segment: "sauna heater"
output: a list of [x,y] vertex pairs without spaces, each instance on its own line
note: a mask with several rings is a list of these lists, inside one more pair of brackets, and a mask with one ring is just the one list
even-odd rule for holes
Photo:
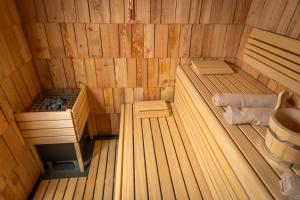
[[26,142],[37,150],[41,159],[50,166],[53,163],[77,160],[82,172],[84,169],[83,154],[87,145],[88,134],[88,130],[86,126],[87,119],[89,115],[89,107],[87,95],[87,90],[84,85],[79,91],[77,89],[73,90],[65,90],[45,91],[35,103],[26,112],[16,113],[15,117],[22,134]]

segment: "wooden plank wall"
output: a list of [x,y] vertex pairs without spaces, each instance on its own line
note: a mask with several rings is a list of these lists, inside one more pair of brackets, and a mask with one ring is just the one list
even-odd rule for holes
[[[270,78],[256,70],[252,67],[242,62],[242,58],[244,46],[250,32],[253,27],[258,28],[275,33],[295,39],[300,40],[300,0],[252,0],[248,14],[246,22],[246,26],[243,33],[240,44],[237,56],[236,63],[244,70],[250,74],[265,85],[277,93],[286,88],[277,82],[277,81]],[[298,99],[298,97],[295,98]]]
[[15,121],[13,112],[21,111],[30,106],[40,93],[41,89],[37,75],[33,66],[30,50],[27,44],[15,3],[13,0],[0,0],[0,88],[0,167],[0,199],[26,199],[29,194],[39,175],[39,171],[28,146],[26,145]]
[[174,82],[176,67],[180,62],[187,62],[192,58],[200,57],[227,60],[234,63],[237,50],[251,0],[175,0],[136,0],[135,22],[128,22],[127,17],[128,0],[112,0],[108,1],[86,0],[16,0],[28,41],[36,64],[39,77],[43,88],[47,89],[56,88],[71,88],[78,87],[82,83],[87,84],[91,98],[91,109],[95,115],[91,116],[89,121],[92,125],[94,133],[117,132],[120,107],[123,102],[130,103],[136,100],[166,99],[173,101]]

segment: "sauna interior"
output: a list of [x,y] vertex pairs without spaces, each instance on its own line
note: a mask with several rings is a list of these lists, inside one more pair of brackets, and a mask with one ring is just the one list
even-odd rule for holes
[[0,200],[45,199],[135,199],[139,200],[180,199],[300,199],[300,1],[296,0],[0,0]]

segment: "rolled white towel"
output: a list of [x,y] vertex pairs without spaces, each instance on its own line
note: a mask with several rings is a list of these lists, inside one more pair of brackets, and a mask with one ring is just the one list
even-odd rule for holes
[[277,100],[277,95],[273,94],[269,95],[264,95],[244,94],[238,94],[228,93],[220,94],[222,93],[217,93],[212,97],[212,101],[215,106],[227,106],[227,105],[244,108],[245,107],[249,108],[260,107],[264,107],[273,108],[276,106]]
[[281,179],[279,182],[282,194],[288,196],[292,199],[300,199],[300,176],[297,175],[290,172],[285,172],[281,175]]
[[269,118],[271,113],[274,110],[271,108],[239,108],[231,106],[227,106],[226,111],[223,115],[226,122],[230,124],[248,124],[246,123],[257,125],[268,125]]

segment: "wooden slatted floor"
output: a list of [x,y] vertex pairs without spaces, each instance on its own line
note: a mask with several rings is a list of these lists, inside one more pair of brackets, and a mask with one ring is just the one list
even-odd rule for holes
[[[211,195],[191,145],[182,124],[172,116],[159,118],[150,118],[138,119],[134,117],[133,106],[130,104],[125,104],[124,120],[124,131],[120,133],[119,149],[118,153],[122,154],[122,160],[121,165],[117,167],[118,179],[116,181],[116,197],[122,199],[206,199],[211,199]],[[118,162],[121,160],[118,157]]]
[[117,146],[118,139],[113,139],[109,140],[96,140],[89,172],[88,177],[81,177],[67,178],[47,180],[42,180],[33,198],[37,200],[44,199],[53,199],[57,200],[62,199],[113,199],[114,184],[114,180]]

